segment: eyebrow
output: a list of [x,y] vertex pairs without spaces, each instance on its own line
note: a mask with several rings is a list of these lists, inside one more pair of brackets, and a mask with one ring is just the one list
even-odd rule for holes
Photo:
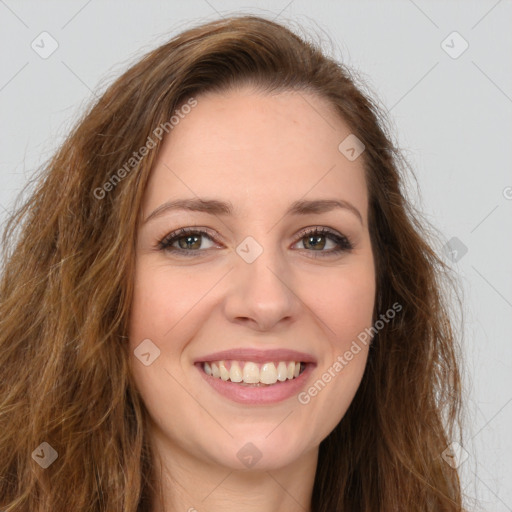
[[[181,210],[200,212],[221,216],[233,216],[235,212],[232,203],[213,199],[197,198],[192,199],[178,199],[166,202],[155,209],[143,222],[144,224],[170,211]],[[362,215],[354,205],[347,201],[339,199],[320,199],[316,200],[300,200],[293,202],[284,215],[300,215],[319,214],[331,211],[335,209],[343,209],[352,212],[359,220],[363,224]]]

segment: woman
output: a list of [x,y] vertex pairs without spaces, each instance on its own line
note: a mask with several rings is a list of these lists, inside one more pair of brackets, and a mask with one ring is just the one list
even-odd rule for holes
[[161,511],[195,510],[322,511],[460,511],[462,499],[456,467],[442,455],[460,432],[460,384],[455,342],[443,286],[447,270],[427,241],[427,232],[402,193],[401,157],[384,129],[384,119],[373,102],[358,89],[347,70],[281,25],[255,16],[238,16],[192,28],[153,51],[119,78],[86,114],[52,160],[32,197],[13,215],[4,233],[0,345],[1,379],[0,503],[2,510]]

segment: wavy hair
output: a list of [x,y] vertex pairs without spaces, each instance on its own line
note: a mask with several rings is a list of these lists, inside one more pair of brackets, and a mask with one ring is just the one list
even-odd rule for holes
[[[374,319],[398,302],[404,309],[374,336],[362,382],[345,416],[320,446],[311,506],[312,512],[461,511],[462,497],[458,472],[443,460],[442,452],[451,442],[461,438],[461,380],[456,336],[448,298],[449,269],[435,252],[428,223],[407,199],[404,186],[409,166],[393,142],[383,112],[358,84],[353,72],[293,30],[262,17],[241,15],[195,26],[145,55],[118,78],[88,107],[62,145],[33,180],[34,191],[15,208],[3,231],[3,255],[0,288],[0,508],[6,512],[79,511],[150,512],[156,487],[152,453],[147,435],[148,413],[129,372],[128,325],[133,287],[136,237],[142,197],[162,140],[152,137],[192,97],[249,83],[266,92],[293,91],[314,93],[327,100],[366,147],[362,156],[369,196],[369,226],[377,277]],[[38,455],[50,453],[48,443],[58,458],[46,468],[37,463]],[[156,146],[135,162],[130,160],[150,137]]]

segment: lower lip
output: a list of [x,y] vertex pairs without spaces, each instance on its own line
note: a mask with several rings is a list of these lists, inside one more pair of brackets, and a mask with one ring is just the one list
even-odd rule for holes
[[203,371],[203,364],[197,364],[196,366],[204,379],[216,391],[227,398],[238,403],[257,405],[260,404],[270,404],[280,402],[298,394],[305,384],[315,365],[311,363],[307,363],[303,372],[296,378],[282,382],[279,381],[275,384],[267,386],[257,387],[245,386],[208,375]]

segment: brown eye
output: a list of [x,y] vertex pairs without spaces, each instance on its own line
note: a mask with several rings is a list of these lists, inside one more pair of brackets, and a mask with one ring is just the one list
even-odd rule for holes
[[[171,233],[158,242],[158,249],[164,251],[182,254],[186,256],[196,256],[201,255],[207,250],[212,248],[215,241],[214,237],[204,230],[189,228],[182,228]],[[353,247],[350,241],[347,237],[327,228],[312,228],[301,231],[299,240],[295,245],[302,243],[302,249],[321,257],[325,256],[334,255],[344,252],[350,251]],[[208,247],[202,247],[205,238],[213,244]],[[329,243],[335,246],[325,249]]]
[[[339,234],[326,228],[317,228],[301,233],[301,238],[299,242],[302,242],[304,248],[316,253],[321,256],[327,255],[336,254],[353,249],[353,245],[347,237]],[[328,250],[324,250],[327,244],[326,239],[334,243],[335,248]]]
[[[303,238],[305,241],[304,245],[306,248],[310,248],[317,249],[317,248],[321,249],[325,248],[326,244],[326,243],[325,239],[328,238],[324,235],[309,235]],[[323,241],[321,240],[324,239]]]
[[163,251],[179,252],[188,256],[204,251],[212,247],[201,248],[204,237],[213,242],[213,238],[205,231],[186,228],[179,229],[181,230],[173,232],[168,235],[158,243],[158,248]]

